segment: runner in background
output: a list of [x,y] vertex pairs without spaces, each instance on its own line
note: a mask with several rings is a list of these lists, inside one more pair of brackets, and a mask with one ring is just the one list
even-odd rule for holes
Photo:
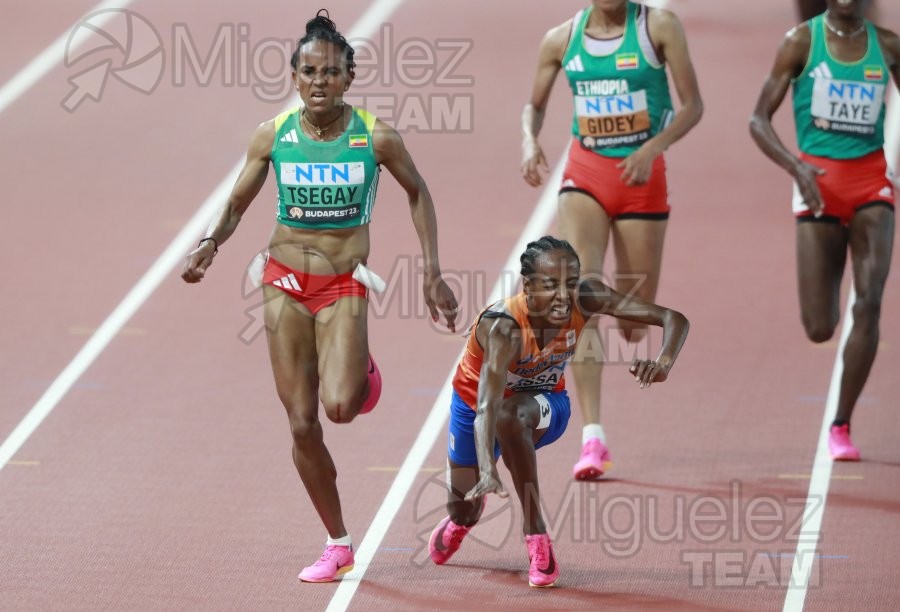
[[[837,460],[859,460],[860,454],[850,437],[850,422],[855,406],[867,379],[878,348],[882,298],[890,266],[894,232],[894,191],[888,172],[884,150],[884,101],[892,76],[895,86],[900,78],[900,39],[895,33],[879,27],[864,18],[865,0],[827,0],[827,11],[789,30],[776,55],[774,67],[763,85],[751,122],[751,134],[762,151],[794,178],[793,212],[796,218],[797,264],[801,317],[807,336],[816,343],[831,339],[840,319],[840,287],[849,250],[855,294],[852,310],[853,321],[844,352],[836,416],[829,430],[830,455]],[[793,107],[799,155],[787,149],[775,131],[771,121],[791,87],[793,91]]]
[[[523,178],[533,187],[542,184],[541,170],[547,170],[546,158],[537,140],[554,81],[563,69],[573,92],[575,110],[568,159],[559,193],[558,210],[560,234],[576,248],[585,275],[601,276],[608,243],[611,237],[616,258],[615,285],[618,292],[654,302],[660,277],[664,237],[670,210],[663,152],[691,130],[701,118],[703,107],[682,24],[672,12],[622,0],[597,0],[564,23],[548,31],[540,45],[537,71],[530,100],[523,110]],[[599,344],[597,321],[591,322],[570,365],[583,421],[581,455],[572,472],[578,480],[600,477],[611,465],[611,456],[600,420],[602,362],[591,355]],[[620,330],[627,340],[635,343],[646,336],[645,324],[622,320]],[[667,67],[682,106],[676,113],[670,98]]]

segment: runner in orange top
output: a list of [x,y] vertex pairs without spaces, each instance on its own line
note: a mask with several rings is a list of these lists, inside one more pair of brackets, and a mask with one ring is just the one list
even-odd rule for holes
[[[522,332],[521,352],[514,368],[509,371],[504,397],[510,397],[514,392],[544,389],[559,392],[565,389],[564,369],[568,360],[574,353],[574,346],[585,324],[585,318],[579,310],[572,311],[570,319],[557,332],[558,341],[554,340],[541,348],[528,320],[529,312],[526,293],[519,294],[491,306],[482,313],[481,317],[510,317]],[[468,340],[463,358],[459,364],[453,383],[454,389],[469,407],[477,405],[478,382],[483,366],[484,352],[475,334],[471,334]]]
[[589,316],[605,313],[625,320],[664,327],[662,347],[657,360],[634,360],[629,370],[642,387],[665,380],[688,333],[688,320],[678,312],[620,294],[596,279],[580,279],[580,262],[570,243],[547,236],[530,243],[520,258],[523,292],[486,308],[476,319],[454,379],[448,442],[449,489],[447,506],[449,514],[434,530],[428,546],[433,563],[444,565],[457,550],[465,536],[479,519],[487,493],[508,495],[497,474],[496,459],[502,453],[522,505],[525,537],[530,561],[529,584],[537,587],[552,586],[560,574],[540,510],[535,450],[556,441],[564,432],[571,412],[562,371],[574,353],[578,338]]

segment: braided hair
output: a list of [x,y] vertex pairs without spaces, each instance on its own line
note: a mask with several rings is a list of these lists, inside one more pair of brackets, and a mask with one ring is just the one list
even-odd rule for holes
[[346,70],[352,79],[355,75],[354,49],[337,29],[336,25],[330,18],[327,9],[320,9],[315,17],[306,23],[306,34],[299,39],[296,47],[291,57],[291,66],[296,72],[300,51],[303,45],[314,40],[320,40],[334,44],[342,54]]
[[552,236],[546,235],[539,239],[528,243],[525,251],[521,254],[520,259],[521,268],[519,273],[524,277],[529,277],[535,274],[536,270],[536,261],[543,254],[547,254],[554,251],[564,251],[576,261],[580,264],[578,256],[571,244],[567,241],[556,238]]

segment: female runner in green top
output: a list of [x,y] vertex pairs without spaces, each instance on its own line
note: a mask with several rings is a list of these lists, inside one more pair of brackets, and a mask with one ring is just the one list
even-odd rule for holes
[[[559,196],[559,225],[561,236],[574,246],[586,275],[602,275],[605,253],[611,236],[616,257],[615,289],[653,303],[659,281],[664,237],[670,210],[663,152],[700,122],[703,106],[682,25],[672,12],[623,0],[593,0],[591,5],[566,22],[548,31],[541,43],[532,94],[523,111],[523,177],[529,185],[540,186],[547,161],[537,139],[554,81],[563,69],[574,95],[573,135]],[[572,470],[575,479],[589,479],[602,475],[612,462],[600,422],[600,387],[601,363],[588,357],[591,345],[596,346],[596,325],[583,335],[571,367],[584,425],[582,455]],[[644,337],[646,326],[624,321],[619,326],[625,338],[635,342]],[[667,71],[671,76],[681,105],[676,113],[670,98]]]
[[[813,342],[823,342],[832,337],[840,317],[840,287],[849,248],[856,297],[853,303],[853,323],[843,355],[843,368],[836,417],[830,429],[829,448],[834,460],[858,460],[861,455],[850,439],[850,417],[867,379],[877,351],[882,298],[890,263],[894,230],[893,187],[888,177],[884,151],[884,98],[892,75],[895,85],[900,77],[900,39],[895,33],[876,26],[864,18],[865,0],[827,0],[826,12],[789,30],[777,53],[775,63],[762,88],[751,121],[751,133],[761,150],[795,179],[793,210],[796,217],[797,261],[801,315],[806,334]],[[791,86],[799,155],[792,153],[778,138],[771,121]]]
[[298,472],[329,535],[322,558],[299,573],[301,581],[328,582],[353,568],[353,550],[342,516],[334,463],[325,445],[317,411],[320,400],[329,420],[345,424],[374,406],[377,373],[368,352],[366,292],[355,273],[366,261],[370,251],[369,228],[379,165],[386,167],[407,193],[412,219],[423,250],[425,269],[425,301],[435,322],[442,313],[451,332],[455,329],[457,298],[441,278],[437,241],[437,225],[432,199],[397,131],[370,115],[344,103],[343,96],[354,78],[353,50],[325,13],[309,21],[292,58],[293,79],[304,109],[287,113],[261,124],[253,135],[245,163],[226,206],[199,247],[187,256],[182,276],[188,283],[201,281],[217,249],[228,239],[266,180],[269,165],[273,164],[278,185],[276,223],[270,239],[264,284],[267,339],[278,394],[286,409],[293,437],[293,458]]

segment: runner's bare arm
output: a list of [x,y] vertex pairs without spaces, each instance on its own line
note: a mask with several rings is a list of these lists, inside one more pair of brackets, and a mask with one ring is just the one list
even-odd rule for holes
[[750,121],[750,131],[754,140],[763,153],[794,177],[806,204],[816,214],[820,214],[824,205],[815,178],[822,170],[804,162],[788,150],[776,133],[772,124],[772,118],[783,102],[793,79],[801,73],[806,62],[810,51],[810,31],[806,25],[801,24],[787,34],[777,52],[774,65],[764,83]]
[[245,162],[226,204],[207,232],[206,237],[214,239],[202,243],[187,256],[182,273],[183,280],[190,283],[199,282],[203,277],[207,268],[211,265],[216,249],[220,246],[233,234],[243,215],[266,181],[270,159],[271,150],[276,132],[274,122],[270,120],[257,127],[251,139]]
[[703,104],[695,71],[689,54],[687,38],[682,25],[676,15],[670,11],[662,9],[654,9],[649,13],[648,24],[651,38],[657,42],[660,53],[670,72],[680,104],[680,108],[671,123],[652,139],[663,151],[687,134],[701,119],[703,112]]
[[652,383],[665,381],[686,339],[689,329],[689,321],[682,313],[642,300],[634,296],[622,294],[595,278],[582,279],[579,285],[577,299],[578,308],[586,315],[604,314],[631,321],[657,326],[663,328],[663,338],[660,351],[655,360],[634,360],[629,370],[636,378],[642,388]]
[[523,152],[522,171],[523,177],[529,185],[538,186],[542,182],[540,170],[549,170],[543,151],[537,141],[553,85],[560,69],[572,25],[571,20],[548,31],[541,43],[538,56],[538,65],[529,102],[525,105],[522,115]]
[[663,153],[674,143],[686,135],[701,119],[703,112],[703,104],[694,68],[689,54],[687,39],[682,25],[675,14],[670,11],[656,8],[650,11],[648,18],[648,26],[651,39],[655,42],[660,58],[669,68],[680,105],[671,122],[666,127],[645,143],[636,151],[621,161],[617,166],[623,169],[622,180],[627,185],[644,185],[650,178],[654,160]]
[[876,26],[880,46],[886,62],[893,78],[895,87],[900,88],[900,37],[894,32],[890,30]]
[[474,423],[475,443],[480,475],[478,484],[466,495],[467,500],[493,492],[505,498],[508,494],[499,479],[494,458],[494,447],[496,435],[496,415],[503,400],[506,386],[506,377],[509,364],[520,352],[519,328],[515,321],[505,317],[493,318],[482,317],[474,332],[479,342],[484,348],[484,358],[480,375],[475,419]]
[[373,136],[377,163],[384,165],[407,193],[413,222],[421,246],[425,269],[424,287],[425,299],[433,320],[437,323],[440,313],[444,315],[448,329],[454,331],[458,308],[456,297],[441,277],[441,269],[438,254],[437,221],[433,201],[424,180],[418,171],[398,132],[380,120],[375,125]]

